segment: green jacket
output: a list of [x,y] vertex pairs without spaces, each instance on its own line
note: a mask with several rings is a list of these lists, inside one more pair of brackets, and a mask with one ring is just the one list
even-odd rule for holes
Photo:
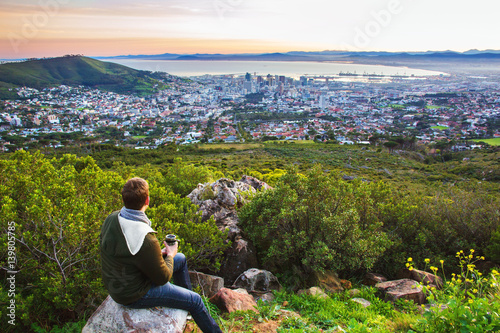
[[168,256],[164,259],[162,255],[160,245],[155,235],[151,233],[147,234],[139,251],[133,256],[128,248],[118,220],[118,211],[109,215],[103,223],[100,236],[100,247],[102,278],[105,287],[108,291],[111,297],[118,303],[125,305],[132,303],[144,296],[149,290],[153,284],[158,285],[162,285],[166,283],[171,279],[173,271],[173,257]]

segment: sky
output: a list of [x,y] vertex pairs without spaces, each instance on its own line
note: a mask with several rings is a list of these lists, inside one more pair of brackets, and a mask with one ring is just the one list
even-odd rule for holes
[[140,1],[118,0],[0,0],[0,59],[10,59],[59,56],[67,54],[83,54],[89,56],[107,56],[137,54],[190,53],[250,53],[337,50],[366,51],[440,51],[444,50],[465,51],[471,49],[500,49],[500,21],[497,16],[500,11],[500,0],[478,0],[474,1],[452,0],[144,0]]

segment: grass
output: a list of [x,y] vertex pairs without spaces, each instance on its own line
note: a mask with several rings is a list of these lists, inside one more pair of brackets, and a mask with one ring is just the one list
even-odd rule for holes
[[236,143],[232,144],[224,143],[216,143],[214,144],[201,144],[198,148],[205,150],[226,149],[245,150],[250,149],[261,148],[263,145],[259,143]]
[[444,126],[433,126],[430,128],[434,129],[445,130],[449,128],[445,126]]
[[500,146],[500,138],[495,138],[491,139],[478,139],[472,140],[475,142],[484,142],[492,146]]

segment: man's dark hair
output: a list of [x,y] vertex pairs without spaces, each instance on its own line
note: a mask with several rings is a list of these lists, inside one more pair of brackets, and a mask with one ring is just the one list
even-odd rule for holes
[[124,186],[121,193],[122,195],[122,199],[126,208],[131,209],[140,210],[145,204],[149,195],[149,185],[145,180],[141,178],[136,177],[128,180]]

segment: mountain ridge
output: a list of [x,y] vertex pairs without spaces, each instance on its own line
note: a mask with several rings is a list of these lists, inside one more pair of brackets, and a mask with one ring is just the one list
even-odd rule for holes
[[121,65],[78,55],[40,59],[31,59],[21,62],[4,63],[0,65],[0,97],[12,94],[11,88],[25,86],[40,89],[56,85],[83,86],[119,93],[128,94],[146,95],[152,93],[156,86],[163,84],[158,80],[158,76],[150,72],[137,70]]

